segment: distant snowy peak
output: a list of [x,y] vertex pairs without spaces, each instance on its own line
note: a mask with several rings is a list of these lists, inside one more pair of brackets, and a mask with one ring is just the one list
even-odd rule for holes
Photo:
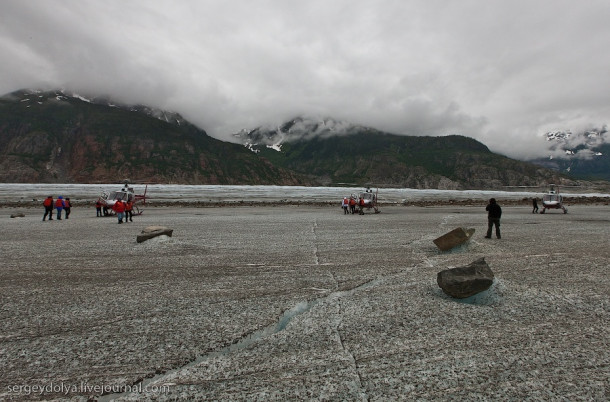
[[605,144],[610,144],[610,134],[605,124],[602,128],[594,128],[575,133],[570,130],[562,131],[558,131],[546,132],[545,137],[546,141],[549,142],[550,160],[554,157],[568,157],[585,158],[589,159],[593,156],[602,156],[603,153],[596,149]]
[[12,97],[20,97],[20,101],[26,103],[36,103],[41,105],[48,101],[70,102],[72,100],[76,100],[93,104],[119,108],[144,114],[174,125],[181,125],[185,123],[184,119],[180,114],[150,107],[143,105],[127,105],[114,102],[107,98],[101,97],[90,98],[81,94],[64,90],[49,91],[33,90],[25,90],[12,93]]
[[133,106],[128,106],[131,111],[139,112],[166,122],[172,124],[174,124],[179,126],[185,123],[184,119],[179,113],[171,112],[159,109],[153,108],[143,105],[137,105]]
[[571,130],[561,131],[554,131],[546,133],[545,136],[547,141],[559,141],[568,142],[572,138],[584,139],[585,142],[598,142],[599,138],[603,140],[604,135],[608,133],[607,126],[604,126],[600,129],[593,129],[585,131],[580,133],[574,134]]
[[569,131],[555,131],[546,133],[545,136],[547,141],[565,141],[572,135],[571,131],[567,130]]
[[349,123],[328,118],[324,119],[298,117],[282,124],[276,127],[259,127],[255,129],[244,129],[234,135],[245,146],[252,151],[256,153],[260,152],[261,147],[269,148],[281,152],[282,144],[289,142],[301,140],[308,140],[317,137],[325,138],[337,135],[349,135],[356,132],[371,129]]

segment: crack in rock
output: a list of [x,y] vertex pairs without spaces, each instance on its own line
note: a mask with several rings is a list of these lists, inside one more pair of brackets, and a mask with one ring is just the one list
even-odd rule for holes
[[319,250],[317,244],[317,236],[316,232],[317,224],[317,219],[314,219],[313,225],[312,225],[313,243],[313,249],[314,259],[315,265],[319,265]]
[[[339,298],[352,294],[358,291],[375,285],[379,283],[382,279],[374,279],[350,289],[340,291],[336,291],[323,297],[307,301],[302,301],[290,309],[286,310],[280,317],[276,323],[270,325],[246,335],[231,345],[219,349],[200,356],[185,365],[154,375],[149,374],[145,378],[141,378],[124,387],[130,389],[137,385],[142,389],[146,389],[149,384],[161,382],[160,386],[169,385],[167,380],[178,374],[181,370],[196,366],[202,362],[215,357],[229,354],[249,347],[254,343],[276,333],[284,330],[288,325],[292,319],[308,311],[319,303],[327,300]],[[134,393],[131,392],[118,392],[120,393],[104,394],[95,398],[101,402],[114,400],[121,397],[126,397]]]
[[[352,366],[355,373],[355,382],[362,400],[369,400],[369,399],[366,393],[366,390],[363,384],[363,379],[361,375],[360,371],[358,367],[358,363],[356,359],[350,350],[346,347],[344,339],[339,328],[342,323],[342,321],[340,317],[333,328],[342,351],[348,358]],[[341,310],[341,305],[339,302],[337,306],[338,310],[337,316],[341,317],[342,313]]]

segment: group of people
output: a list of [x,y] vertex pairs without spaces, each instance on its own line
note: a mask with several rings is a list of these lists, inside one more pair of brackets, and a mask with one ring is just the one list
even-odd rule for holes
[[108,209],[106,205],[102,204],[102,202],[98,199],[95,204],[96,210],[96,217],[101,217],[110,215]]
[[123,218],[126,224],[129,220],[129,222],[133,222],[133,203],[131,200],[123,201],[119,199],[115,201],[115,202],[112,208],[116,213],[118,220],[118,224],[123,223]]
[[[358,204],[353,196],[350,197],[344,197],[341,204],[343,211],[344,209],[344,214],[354,214],[356,209],[356,205],[358,205]],[[363,200],[361,198],[361,204],[363,204]]]
[[[57,211],[56,219],[61,221],[62,211],[65,211],[65,219],[69,219],[72,205],[68,196],[65,200],[61,195],[54,201],[53,196],[48,196],[43,203],[45,210],[42,221],[45,221],[48,215],[49,220],[53,220],[53,208]],[[495,225],[496,238],[501,239],[500,226],[500,222],[502,210],[494,198],[491,198],[486,208],[488,212],[488,229],[485,238],[491,238],[493,228]],[[111,208],[116,212],[119,224],[126,222],[133,222],[133,202],[130,200],[127,201],[117,200]],[[341,204],[345,214],[354,214],[357,203],[354,197],[344,197]],[[105,207],[99,200],[96,203],[97,217],[102,216],[102,208]],[[534,198],[534,211],[537,212],[537,206]],[[362,210],[363,199],[361,199],[360,205]]]
[[[125,201],[119,199],[115,201],[111,208],[116,213],[118,220],[119,224],[123,223],[123,219],[126,223],[129,222],[133,222],[133,201],[129,200]],[[108,207],[104,204],[98,199],[95,204],[96,210],[96,216],[101,217],[110,215]]]
[[[42,221],[51,220],[53,220],[54,208],[56,211],[56,220],[62,220],[62,211],[65,215],[65,219],[69,219],[72,205],[69,197],[58,196],[58,197],[55,201],[51,195],[42,202],[45,210]],[[116,212],[119,224],[124,222],[133,222],[133,202],[129,200],[127,201],[117,200],[112,207],[112,210]],[[97,212],[97,217],[108,215],[107,207],[98,200],[95,205]]]
[[49,220],[53,220],[53,210],[56,209],[56,219],[61,221],[62,211],[64,211],[65,215],[65,219],[69,219],[69,214],[70,216],[72,206],[69,197],[63,199],[63,196],[58,196],[57,200],[53,200],[53,196],[49,195],[43,202],[43,205],[45,209],[45,212],[42,220],[45,221],[48,215]]

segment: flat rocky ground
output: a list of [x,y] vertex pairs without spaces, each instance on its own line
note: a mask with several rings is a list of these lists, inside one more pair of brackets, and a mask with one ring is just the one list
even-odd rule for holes
[[[86,400],[90,398],[104,400],[293,400],[300,399],[353,400],[437,399],[448,400],[608,400],[610,396],[610,208],[606,205],[575,205],[567,215],[557,212],[533,216],[528,206],[504,206],[502,240],[484,238],[486,215],[483,206],[384,207],[381,214],[343,215],[340,208],[319,206],[283,206],[207,208],[151,207],[131,223],[119,225],[114,218],[96,218],[94,209],[75,208],[69,220],[41,222],[41,209],[24,209],[26,217],[10,219],[13,208],[0,208],[0,323],[0,400]],[[439,270],[465,265],[484,256],[497,278],[491,289],[462,303],[444,295],[435,282]],[[445,253],[438,251],[431,240],[459,226],[477,229],[473,239],[466,245]],[[136,235],[148,225],[164,225],[174,229],[173,237],[136,243]]]

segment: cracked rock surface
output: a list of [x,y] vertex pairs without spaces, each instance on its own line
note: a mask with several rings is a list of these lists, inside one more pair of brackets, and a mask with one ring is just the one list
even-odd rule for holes
[[[31,209],[20,219],[10,219],[7,208],[1,220],[0,302],[0,399],[15,400],[111,400],[260,400],[313,399],[346,400],[443,399],[526,399],[607,400],[610,394],[610,341],[608,335],[610,312],[610,211],[607,206],[572,206],[569,214],[532,215],[529,206],[503,206],[502,240],[483,238],[488,219],[483,206],[385,207],[382,214],[344,215],[339,207],[287,206],[207,208],[173,207],[149,208],[132,223],[117,225],[115,219],[95,218],[95,209],[74,208],[69,220],[41,222],[42,211]],[[496,276],[493,286],[479,297],[459,302],[445,295],[435,282],[439,270],[466,265],[483,256]],[[432,240],[460,225],[478,230],[468,243],[442,254]],[[173,236],[136,243],[134,236],[152,224],[174,228]],[[286,320],[280,320],[286,311],[294,311]]]

